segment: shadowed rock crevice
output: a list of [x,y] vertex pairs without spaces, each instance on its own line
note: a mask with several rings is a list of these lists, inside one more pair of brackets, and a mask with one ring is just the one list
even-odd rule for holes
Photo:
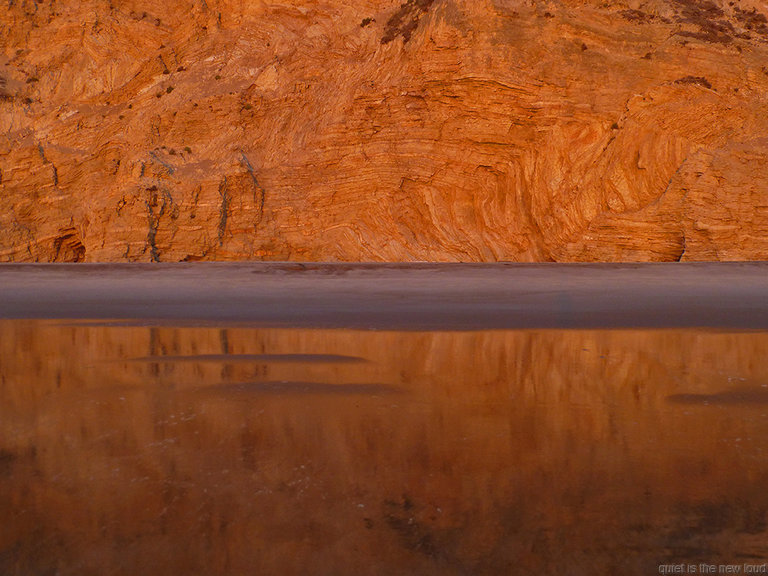
[[82,242],[78,231],[71,227],[60,230],[60,234],[54,239],[54,248],[55,254],[52,262],[80,262],[85,260],[86,249]]
[[685,255],[687,247],[687,240],[684,229],[681,232],[681,238],[680,242],[679,253],[674,259],[677,263],[682,261]]
[[178,207],[176,206],[170,193],[167,189],[160,189],[156,186],[151,186],[147,191],[147,196],[145,200],[148,222],[148,228],[146,240],[146,244],[150,251],[150,261],[155,262],[160,262],[160,250],[157,243],[157,236],[161,219],[165,215],[170,212],[171,219],[178,218]]

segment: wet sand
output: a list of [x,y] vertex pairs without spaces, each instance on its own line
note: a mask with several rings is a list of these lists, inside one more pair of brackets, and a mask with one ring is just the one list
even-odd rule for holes
[[402,330],[465,330],[535,328],[630,328],[683,327],[751,329],[768,329],[768,263],[583,264],[348,264],[251,263],[18,265],[0,265],[0,319],[65,319],[122,321],[137,324],[243,324],[257,326],[327,327]]

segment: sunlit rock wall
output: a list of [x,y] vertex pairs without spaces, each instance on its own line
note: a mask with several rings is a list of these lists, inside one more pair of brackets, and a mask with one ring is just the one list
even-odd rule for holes
[[763,3],[746,0],[553,1],[481,0],[297,0],[277,2],[230,0],[105,1],[9,0],[0,11],[0,261],[170,261],[202,259],[532,261],[761,259],[768,257],[768,25]]

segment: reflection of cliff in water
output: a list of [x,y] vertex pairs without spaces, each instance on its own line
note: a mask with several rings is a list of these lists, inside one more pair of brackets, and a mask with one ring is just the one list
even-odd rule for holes
[[[14,520],[0,524],[0,572],[80,574],[202,573],[343,574],[656,573],[659,562],[751,562],[768,557],[768,459],[768,406],[759,400],[768,381],[768,335],[692,332],[545,331],[539,332],[401,333],[292,330],[78,326],[0,321],[0,515]],[[744,402],[707,402],[736,393]]]

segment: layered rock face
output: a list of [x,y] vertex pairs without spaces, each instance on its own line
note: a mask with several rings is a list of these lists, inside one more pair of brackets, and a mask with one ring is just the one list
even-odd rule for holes
[[762,2],[710,0],[545,1],[533,0],[289,0],[282,2],[230,0],[85,0],[81,2],[8,0],[0,14],[0,261],[344,260],[541,261],[765,259],[768,252],[768,23]]

